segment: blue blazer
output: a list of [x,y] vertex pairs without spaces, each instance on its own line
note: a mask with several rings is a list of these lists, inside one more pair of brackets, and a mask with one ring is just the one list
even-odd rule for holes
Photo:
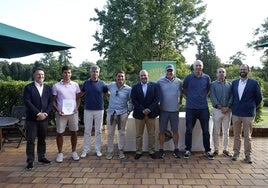
[[144,98],[144,96],[141,83],[139,82],[132,87],[131,93],[131,97],[132,103],[134,107],[133,113],[133,117],[136,119],[144,119],[145,115],[141,112],[148,107],[151,111],[148,116],[150,118],[156,118],[159,114],[159,107],[160,95],[159,88],[157,84],[152,82],[148,82],[146,95]]
[[[37,115],[40,111],[41,112],[49,114],[51,112],[53,103],[52,96],[52,90],[50,86],[46,85],[44,85],[42,96],[41,97],[37,89],[34,84],[34,82],[31,83],[25,86],[23,98],[26,109],[26,120],[33,121],[37,121]],[[46,120],[49,118],[47,117],[45,120]]]
[[262,96],[260,87],[257,81],[253,79],[249,78],[248,78],[241,100],[239,100],[238,90],[239,80],[241,79],[237,79],[232,82],[233,103],[232,108],[232,114],[237,116],[246,117],[254,117],[256,114],[256,107],[260,104],[262,100]]

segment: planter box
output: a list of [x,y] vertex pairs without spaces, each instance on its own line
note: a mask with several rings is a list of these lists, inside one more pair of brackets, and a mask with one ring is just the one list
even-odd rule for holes
[[[56,127],[54,126],[49,126],[48,129],[48,136],[56,136],[57,132],[56,131]],[[84,134],[84,126],[79,126],[79,129],[77,133],[78,133],[78,136],[83,136]],[[69,130],[68,129],[67,127],[64,135],[68,135],[69,136],[71,135]],[[93,126],[92,132],[94,133],[94,128]]]
[[[263,128],[257,127],[259,128],[253,128],[252,138],[253,137],[268,137],[268,128]],[[56,127],[54,126],[49,126],[48,129],[48,136],[56,136]],[[78,136],[83,136],[84,134],[84,125],[80,125],[79,128],[78,132]],[[231,136],[233,136],[233,129],[234,128],[230,127],[229,134]],[[70,133],[67,127],[65,134],[66,135],[70,135]],[[94,128],[93,126],[92,133],[93,135],[94,133]]]
[[[268,137],[268,128],[263,128],[259,127],[257,128],[253,128],[252,138],[253,137]],[[231,126],[229,130],[229,135],[232,136],[233,136],[233,129]]]

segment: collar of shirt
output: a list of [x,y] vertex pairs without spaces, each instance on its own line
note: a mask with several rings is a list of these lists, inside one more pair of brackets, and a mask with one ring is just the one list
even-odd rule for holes
[[242,80],[242,79],[239,80],[239,84],[241,84],[245,85],[247,83],[248,77],[246,80]]
[[91,82],[98,82],[99,80],[100,79],[94,80],[93,81],[90,77],[89,80]]
[[43,88],[44,88],[44,84],[43,83],[40,87],[40,84],[35,81],[34,83],[36,88],[37,88],[38,92],[39,92],[40,96],[42,96]]
[[172,82],[176,79],[175,78],[174,76],[171,80],[166,77],[165,78],[166,80],[170,82]]
[[223,82],[219,80],[217,80],[217,83],[221,84],[225,84],[226,82],[226,80],[223,81]]
[[65,85],[71,85],[72,83],[71,79],[69,82],[65,82],[62,80],[61,79],[60,84]]

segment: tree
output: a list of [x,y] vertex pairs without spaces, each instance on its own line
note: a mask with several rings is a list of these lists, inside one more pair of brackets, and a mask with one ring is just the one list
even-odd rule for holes
[[0,79],[2,80],[6,80],[9,76],[11,76],[10,68],[9,67],[9,63],[6,61],[2,61],[0,62],[1,68],[2,73],[0,75],[1,75]]
[[233,65],[242,65],[244,60],[246,59],[246,55],[241,51],[238,51],[237,53],[229,58],[229,63]]
[[268,16],[264,21],[264,22],[259,28],[255,29],[254,34],[253,32],[253,37],[254,37],[252,41],[247,44],[249,48],[250,47],[253,48],[258,51],[263,50],[263,55],[261,59],[261,61],[263,65],[263,72],[267,73],[266,74],[265,77],[265,81],[267,81],[268,73],[267,75],[268,69],[268,50],[267,46],[266,48],[261,47],[257,47],[258,44],[262,44],[263,43],[268,42]]
[[87,61],[83,61],[79,66],[79,79],[81,80],[85,80],[89,78],[90,77],[89,70],[92,65],[94,65],[94,63]]
[[209,23],[202,17],[206,7],[201,0],[154,0],[107,0],[106,9],[102,10],[94,9],[98,16],[90,19],[92,21],[98,22],[102,28],[93,35],[97,43],[94,44],[93,51],[98,51],[101,56],[103,55],[109,65],[108,72],[121,69],[131,74],[137,74],[141,68],[141,62],[145,60],[183,60],[181,52],[191,43],[195,43],[196,37],[201,34],[203,30],[206,30]]
[[196,58],[202,60],[202,61],[204,64],[204,72],[209,75],[210,75],[211,79],[214,80],[216,79],[216,72],[217,68],[219,68],[221,64],[220,60],[216,55],[216,53],[214,45],[210,39],[208,33],[209,32],[204,32],[202,38],[201,36],[200,42],[197,46],[198,50],[198,55],[197,53]]
[[58,60],[60,65],[63,66],[71,66],[72,64],[70,62],[71,57],[72,59],[71,52],[68,50],[62,50],[64,51],[59,51],[59,53]]

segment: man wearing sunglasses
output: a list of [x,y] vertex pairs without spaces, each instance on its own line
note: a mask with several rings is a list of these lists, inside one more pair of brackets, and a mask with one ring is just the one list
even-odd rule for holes
[[212,83],[210,87],[210,97],[212,104],[213,108],[212,112],[213,122],[213,133],[214,151],[213,155],[216,156],[219,154],[219,139],[220,131],[222,128],[223,138],[223,154],[229,157],[233,156],[229,153],[228,149],[229,137],[229,129],[231,117],[231,108],[233,97],[231,89],[231,83],[226,81],[226,70],[223,68],[218,68],[216,74],[217,78],[218,79],[213,82]]
[[118,157],[119,159],[123,159],[125,158],[124,149],[125,143],[126,125],[128,117],[129,112],[132,111],[132,104],[130,99],[131,87],[126,84],[125,83],[125,72],[123,71],[118,71],[116,75],[116,81],[108,85],[109,95],[109,103],[107,111],[107,129],[108,133],[107,142],[107,153],[106,158],[107,160],[111,160],[113,158],[114,154],[114,137],[115,131],[117,128],[118,132],[118,151],[119,149]]

